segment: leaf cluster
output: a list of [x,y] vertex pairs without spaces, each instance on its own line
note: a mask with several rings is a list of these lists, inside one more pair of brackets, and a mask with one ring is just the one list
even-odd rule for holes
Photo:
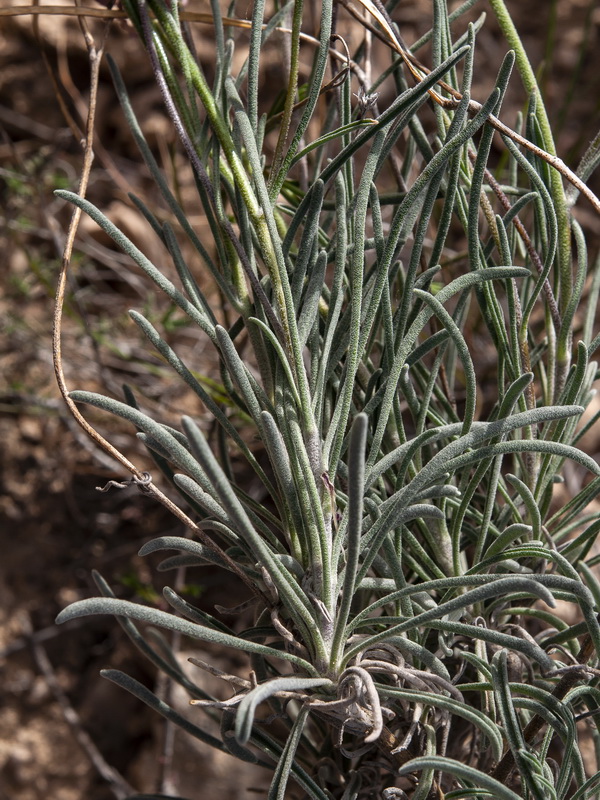
[[[265,0],[255,0],[248,41],[212,1],[217,58],[214,81],[209,86],[175,2],[121,0],[147,51],[170,118],[181,139],[213,240],[201,241],[154,158],[114,62],[110,65],[120,105],[173,222],[164,222],[138,199],[133,199],[172,261],[173,271],[151,262],[98,208],[70,191],[56,192],[94,219],[215,349],[222,367],[217,393],[195,363],[184,363],[161,331],[136,310],[130,318],[203,405],[219,432],[211,443],[202,420],[184,416],[178,430],[145,413],[131,390],[120,400],[80,390],[70,397],[128,420],[197,523],[196,538],[164,536],[145,544],[140,554],[174,550],[160,569],[219,567],[245,587],[253,622],[243,632],[167,587],[168,612],[119,599],[98,575],[99,596],[63,610],[59,622],[90,614],[114,614],[138,648],[222,726],[220,738],[172,708],[132,678],[112,669],[104,674],[200,740],[237,757],[273,768],[269,799],[399,797],[595,798],[597,777],[588,778],[579,743],[583,720],[598,749],[599,584],[593,573],[598,514],[585,512],[600,487],[599,465],[577,447],[579,422],[596,380],[594,313],[600,286],[599,271],[588,267],[585,237],[569,210],[562,184],[546,161],[502,135],[505,157],[494,173],[490,165],[492,139],[516,56],[508,52],[489,97],[473,109],[471,88],[480,20],[453,41],[450,28],[473,3],[466,2],[452,14],[436,0],[430,34],[408,51],[381,3],[360,0],[368,19],[364,42],[351,54],[335,47],[342,6],[323,0],[318,35],[306,37],[302,1],[276,4],[268,18]],[[191,678],[156,628],[249,653],[254,675],[237,678],[234,698],[220,703]],[[288,84],[283,102],[261,113],[261,54],[282,27],[289,38]],[[550,150],[539,94],[534,91],[518,132],[544,153]],[[579,492],[561,506],[556,490],[567,460],[583,474]],[[199,262],[221,292],[222,308],[211,308],[196,272]],[[376,44],[390,66],[372,83],[368,61]],[[574,604],[582,624],[569,629],[555,608],[557,602]],[[301,55],[313,47],[309,81],[299,86]],[[431,41],[432,67],[425,71],[416,56]],[[261,724],[259,705],[280,719],[276,728]],[[380,109],[377,91],[392,86],[395,99]],[[261,487],[250,495],[244,485],[249,468]],[[370,39],[394,37],[394,48]]]

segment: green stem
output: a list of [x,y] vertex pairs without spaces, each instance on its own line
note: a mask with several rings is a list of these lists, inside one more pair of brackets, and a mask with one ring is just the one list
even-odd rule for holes
[[300,142],[312,118],[320,93],[329,55],[330,38],[332,29],[333,9],[333,0],[323,0],[321,9],[320,32],[319,38],[320,42],[319,50],[314,59],[314,67],[306,104],[302,115],[276,177],[272,178],[269,195],[273,204],[274,204],[284,182]]
[[220,112],[210,89],[200,69],[192,56],[179,28],[172,16],[161,3],[156,0],[147,0],[163,29],[166,37],[172,45],[176,52],[178,61],[181,65],[187,79],[191,81],[203,104],[212,127],[225,154],[237,185],[253,221],[263,216],[263,212],[254,194],[250,180],[246,173],[242,161],[237,152],[227,123]]
[[[557,156],[552,129],[540,91],[535,74],[516,28],[503,0],[489,0],[503,33],[516,56],[516,63],[525,88],[529,95],[535,95],[537,101],[535,114],[541,130],[543,147],[550,155]],[[558,260],[560,295],[559,300],[561,314],[567,308],[571,295],[572,281],[571,258],[571,238],[568,207],[563,183],[559,172],[551,170],[551,191],[556,211],[559,231],[558,252]],[[570,358],[568,351],[558,355],[561,360]],[[566,361],[561,368],[567,366]]]
[[288,86],[279,134],[268,183],[271,190],[283,162],[296,97],[299,69],[300,32],[302,23],[303,11],[303,0],[295,0],[291,38],[291,47]]

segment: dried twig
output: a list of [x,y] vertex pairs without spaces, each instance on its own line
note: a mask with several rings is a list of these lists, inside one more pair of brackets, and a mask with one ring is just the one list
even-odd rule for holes
[[[0,650],[0,663],[12,655],[36,644],[53,639],[63,633],[63,629],[53,624],[51,626],[35,631],[28,631],[27,636],[23,636],[13,640],[2,650]],[[73,621],[71,630],[80,626],[84,623],[77,621]]]
[[[398,53],[416,80],[420,82],[429,71],[411,52],[400,43],[393,29],[370,0],[357,0],[383,26],[384,32],[364,19],[351,4],[350,0],[338,0],[342,5],[368,30]],[[589,201],[596,211],[600,214],[600,200],[594,193],[558,156],[550,154],[513,130],[491,114],[486,121],[501,134],[508,137],[552,166]],[[102,19],[127,19],[126,13],[121,11],[87,7],[47,6],[41,7],[29,5],[0,9],[0,18],[4,16],[35,15],[43,14],[101,18]],[[462,98],[462,94],[441,80],[437,84],[452,97],[446,98],[433,89],[428,90],[432,99],[444,108],[454,109]],[[180,20],[210,24],[213,22],[212,15],[207,13],[180,11]],[[250,20],[224,17],[223,24],[250,29],[251,24]],[[469,112],[474,114],[481,110],[481,104],[474,100],[469,100]],[[318,44],[317,40],[302,33],[300,37],[303,41]],[[289,29],[277,28],[279,32],[290,33]],[[338,59],[340,55],[332,50],[332,55]]]
[[[70,396],[64,373],[62,361],[62,344],[61,339],[63,310],[68,271],[82,209],[77,207],[73,212],[64,248],[56,295],[53,325],[53,365],[60,392],[71,415],[88,436],[106,452],[125,467],[140,484],[145,485],[144,472],[139,469],[122,453],[93,428],[83,416]],[[85,21],[85,15],[79,14],[90,63],[90,96],[85,135],[84,158],[78,192],[79,196],[85,197],[89,181],[94,154],[94,123],[96,110],[100,65],[109,28],[104,29],[101,47],[97,47]],[[224,552],[171,500],[156,485],[151,483],[145,486],[147,493],[157,500],[198,536],[205,545],[218,553],[232,571],[255,593],[260,591],[231,558]]]
[[[378,38],[398,53],[415,79],[419,82],[430,72],[400,41],[386,18],[371,0],[356,0],[380,23],[384,32],[364,19],[352,5],[350,0],[339,0],[349,13]],[[600,200],[586,184],[557,156],[547,152],[513,130],[492,114],[485,120],[502,135],[507,137],[543,160],[555,169],[569,182],[586,197],[596,211],[600,214]],[[440,80],[437,85],[451,96],[447,99],[433,89],[428,90],[429,95],[440,106],[447,109],[454,109],[462,99],[462,94],[445,82]],[[476,115],[482,108],[482,104],[474,100],[470,100],[468,106],[469,112]]]
[[61,709],[65,720],[70,727],[76,740],[98,773],[109,785],[112,792],[117,800],[124,800],[133,794],[134,790],[117,770],[108,764],[89,735],[84,729],[78,715],[70,703],[59,683],[51,663],[43,646],[40,641],[40,636],[36,636],[33,632],[28,618],[25,618],[24,625],[35,662]]

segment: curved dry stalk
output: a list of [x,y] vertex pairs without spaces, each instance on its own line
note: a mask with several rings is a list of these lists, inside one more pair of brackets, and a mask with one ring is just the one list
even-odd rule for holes
[[[53,320],[53,333],[52,340],[53,364],[58,386],[64,401],[73,417],[88,435],[101,447],[130,471],[137,480],[145,482],[143,471],[139,470],[118,450],[91,426],[80,413],[75,403],[70,396],[65,377],[62,362],[62,320],[67,277],[75,239],[81,215],[81,209],[76,207],[72,215],[63,252],[60,272],[57,287]],[[93,160],[94,128],[100,65],[108,32],[108,25],[104,32],[102,44],[98,49],[88,30],[84,32],[90,63],[90,95],[84,142],[84,156],[78,192],[82,198],[86,195]],[[148,484],[148,492],[156,488]]]
[[[226,561],[230,569],[256,594],[261,594],[260,590],[244,573],[235,562],[214,543],[201,528],[197,525],[153,483],[147,479],[147,475],[137,467],[122,453],[99,433],[83,416],[70,396],[64,373],[62,361],[62,320],[68,271],[82,209],[76,207],[72,215],[63,252],[55,299],[55,307],[53,317],[52,350],[54,370],[59,390],[72,417],[90,438],[131,473],[135,482],[149,495],[156,499],[187,527],[195,533],[203,544],[218,552],[220,557]],[[75,14],[79,17],[87,48],[90,65],[90,96],[85,130],[84,157],[78,191],[79,196],[85,197],[89,181],[94,155],[94,125],[97,103],[100,66],[109,30],[110,20],[103,33],[101,46],[97,46],[87,27],[84,14]],[[82,9],[74,7],[75,12]],[[33,5],[32,9],[41,8]]]
[[[126,466],[139,480],[144,476],[118,451],[87,423],[70,397],[62,365],[62,344],[61,339],[63,310],[68,271],[82,210],[75,208],[72,215],[63,252],[60,272],[57,287],[53,320],[52,352],[54,370],[60,392],[71,414],[88,435],[106,451]],[[88,30],[83,29],[90,63],[90,95],[84,142],[84,157],[78,191],[83,198],[86,194],[94,156],[93,148],[94,138],[94,124],[96,108],[100,65],[108,32],[108,24],[104,31],[102,45],[98,49]],[[81,21],[86,24],[82,16]]]

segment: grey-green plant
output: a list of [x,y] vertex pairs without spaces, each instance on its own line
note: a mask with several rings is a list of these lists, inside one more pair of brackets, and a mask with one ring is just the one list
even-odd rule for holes
[[[319,30],[307,36],[303,1],[254,2],[249,32],[212,0],[216,60],[212,84],[204,73],[176,1],[121,0],[148,54],[169,117],[181,141],[213,239],[201,240],[156,162],[114,62],[109,63],[122,110],[173,224],[135,198],[173,267],[151,262],[96,206],[71,192],[56,192],[89,215],[187,318],[219,355],[221,388],[218,397],[207,390],[200,363],[184,363],[162,332],[135,309],[130,318],[203,405],[204,415],[183,417],[178,430],[142,410],[145,402],[129,389],[121,399],[75,390],[71,398],[128,420],[157,465],[152,479],[170,481],[201,537],[164,536],[146,543],[140,552],[174,551],[161,569],[187,568],[188,584],[208,566],[223,569],[248,597],[240,612],[246,628],[165,588],[168,611],[117,598],[98,574],[99,597],[76,602],[60,614],[59,623],[90,614],[113,614],[138,648],[194,701],[196,716],[184,716],[131,677],[112,669],[103,675],[206,744],[273,770],[267,798],[435,798],[578,799],[600,796],[598,762],[583,753],[582,738],[600,755],[598,675],[600,583],[594,573],[600,515],[592,503],[600,487],[600,466],[576,444],[598,417],[580,425],[597,377],[595,317],[600,270],[588,264],[585,235],[571,213],[562,174],[555,169],[551,126],[529,62],[502,0],[489,1],[511,45],[488,98],[477,104],[470,95],[482,18],[453,37],[472,0],[449,12],[447,1],[434,0],[431,31],[410,49],[392,20],[397,3],[360,0],[352,52],[337,30],[350,4],[321,0]],[[203,643],[249,654],[252,673],[236,676],[234,697],[220,702],[203,688]],[[262,94],[263,57],[273,36],[286,37],[287,71],[283,100],[268,109]],[[530,99],[513,135],[496,126],[515,60]],[[196,674],[184,668],[157,629],[178,632],[198,652]],[[568,498],[560,486],[566,463],[577,477],[577,489]],[[223,304],[215,309],[203,291],[210,276]],[[555,607],[571,605],[580,623],[569,626]],[[203,714],[220,721],[220,737],[203,728]],[[389,65],[375,80],[371,77],[375,55]],[[310,52],[310,75],[300,84],[304,53]],[[593,152],[581,169],[586,179],[597,160]],[[417,60],[429,42],[430,70]],[[504,157],[490,161],[495,135]],[[249,469],[262,491],[248,493]],[[219,433],[207,436],[207,419]]]

